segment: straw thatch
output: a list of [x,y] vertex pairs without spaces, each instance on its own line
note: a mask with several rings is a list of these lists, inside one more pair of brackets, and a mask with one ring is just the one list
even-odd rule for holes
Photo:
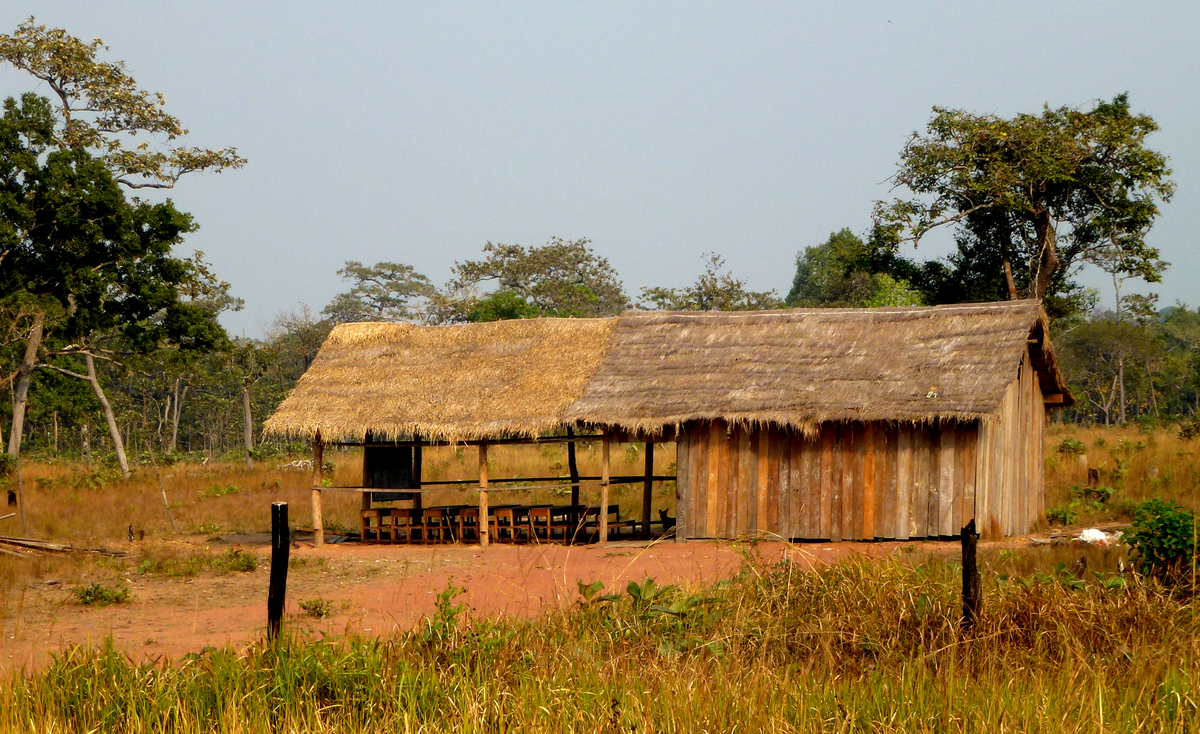
[[620,318],[607,354],[580,399],[567,410],[565,418],[650,433],[687,421],[717,419],[749,423],[772,423],[812,432],[820,422],[852,420],[925,421],[988,418],[998,408],[1029,344],[1035,368],[1040,362],[1043,394],[1064,394],[1064,404],[1071,404],[1046,336],[1046,317],[1036,300],[1003,303],[912,308],[848,309],[805,309],[740,313],[720,312],[627,313]]
[[687,421],[712,419],[789,426],[810,432],[823,421],[860,420],[920,421],[985,419],[996,412],[1028,346],[1045,395],[1063,394],[1063,404],[1071,404],[1046,334],[1046,317],[1036,300],[992,304],[885,309],[806,309],[752,312],[629,312],[616,319],[543,319],[432,327],[403,324],[349,324],[335,328],[310,368],[264,428],[267,435],[312,438],[318,430],[325,440],[361,440],[368,430],[381,439],[411,436],[450,441],[544,434],[578,422],[652,434]]
[[460,441],[504,435],[534,436],[559,428],[565,408],[579,397],[606,350],[615,319],[536,319],[465,325],[425,327],[408,324],[361,323],[340,325],[332,331],[312,365],[264,427],[266,435],[312,438],[319,431],[323,440],[362,440],[367,430],[380,439],[395,439],[415,435],[438,440]]

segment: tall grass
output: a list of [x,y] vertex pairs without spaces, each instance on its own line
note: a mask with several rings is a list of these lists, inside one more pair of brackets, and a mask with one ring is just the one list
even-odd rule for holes
[[1003,579],[988,568],[982,621],[970,632],[959,627],[959,568],[945,561],[860,561],[806,573],[787,563],[767,566],[751,556],[738,577],[705,588],[657,590],[641,583],[610,601],[593,600],[541,619],[458,620],[451,593],[424,628],[388,639],[289,640],[280,645],[210,651],[175,661],[135,664],[110,647],[70,650],[41,672],[16,675],[0,692],[0,727],[22,731],[464,731],[675,731],[1192,731],[1200,721],[1197,707],[1200,629],[1191,602],[1136,578],[1121,586],[1079,581],[1066,574]]
[[[1075,502],[1078,523],[1128,520],[1130,505],[1152,498],[1173,499],[1189,509],[1200,510],[1200,439],[1180,439],[1174,430],[1144,430],[1134,427],[1079,426],[1055,424],[1048,429],[1045,450],[1046,472],[1046,508],[1063,507]],[[1072,490],[1088,483],[1088,468],[1098,471],[1100,484],[1115,490],[1112,498],[1101,506],[1078,501],[1078,489],[1073,495]],[[1082,454],[1059,451],[1059,447],[1068,438],[1082,443]]]

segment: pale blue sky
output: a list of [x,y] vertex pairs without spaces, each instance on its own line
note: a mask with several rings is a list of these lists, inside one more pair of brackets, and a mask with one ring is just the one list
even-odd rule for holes
[[[205,251],[247,306],[225,320],[234,331],[257,335],[276,313],[307,303],[318,311],[342,286],[335,272],[346,259],[408,262],[441,284],[454,261],[474,257],[487,240],[538,245],[553,236],[589,237],[619,271],[631,296],[645,285],[682,286],[695,280],[704,251],[719,251],[753,289],[789,289],[796,252],[844,226],[865,232],[873,200],[889,196],[888,179],[907,135],[927,122],[933,104],[1004,115],[1130,93],[1135,111],[1151,113],[1163,128],[1149,144],[1170,156],[1179,190],[1150,237],[1173,266],[1158,289],[1165,304],[1178,299],[1197,305],[1200,280],[1200,6],[1187,3],[878,3],[762,4],[732,3],[522,4],[246,2],[5,2],[0,27],[8,32],[29,15],[83,37],[102,37],[144,87],[163,92],[199,146],[236,146],[251,161],[244,171],[185,179],[171,196],[203,225],[187,244]],[[27,91],[31,80],[8,70],[0,72],[0,97]],[[947,238],[921,245],[920,256],[943,255]]]

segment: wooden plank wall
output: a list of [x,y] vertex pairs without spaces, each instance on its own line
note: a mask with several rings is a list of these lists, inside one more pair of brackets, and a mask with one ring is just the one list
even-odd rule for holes
[[1035,521],[1044,514],[1044,478],[1043,449],[1046,419],[1046,410],[1035,371],[1026,352],[1012,383],[1008,387],[995,419],[981,422],[976,473],[978,477],[977,524],[984,536],[992,538],[1026,533]]
[[978,426],[974,423],[944,423],[939,426],[874,423],[825,424],[819,436],[809,438],[780,428],[749,428],[717,422],[685,426],[678,435],[678,537],[704,538],[761,536],[797,539],[902,539],[959,535],[962,526],[974,516],[976,484]]

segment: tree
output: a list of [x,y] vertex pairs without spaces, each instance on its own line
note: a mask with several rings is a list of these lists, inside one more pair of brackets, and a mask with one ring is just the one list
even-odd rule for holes
[[420,305],[420,299],[428,300],[436,294],[436,289],[427,277],[415,271],[412,266],[389,262],[381,262],[369,267],[355,261],[347,261],[338,274],[353,283],[349,291],[338,295],[322,311],[334,324],[369,321],[407,321],[423,317],[425,310]]
[[659,310],[698,311],[716,310],[727,311],[762,310],[779,308],[784,304],[774,291],[757,292],[745,290],[745,282],[724,271],[724,259],[716,253],[705,253],[705,270],[693,285],[682,289],[655,287],[641,288],[642,308]]
[[797,256],[795,280],[785,302],[790,306],[815,307],[862,307],[922,305],[923,295],[908,282],[918,271],[917,267],[888,249],[871,246],[845,228],[832,234],[825,243],[807,248]]
[[[17,372],[9,453],[19,452],[27,394],[49,321],[65,314],[76,336],[91,317],[113,321],[121,305],[140,301],[164,311],[154,324],[145,314],[123,324],[124,335],[146,346],[163,328],[196,343],[210,337],[213,324],[204,325],[182,300],[170,298],[187,279],[187,263],[170,258],[169,252],[145,259],[157,246],[146,242],[133,246],[142,254],[124,256],[121,248],[147,238],[161,238],[167,229],[190,232],[195,226],[170,204],[125,203],[119,188],[172,188],[183,175],[198,171],[216,172],[245,165],[234,149],[211,150],[173,145],[186,132],[179,120],[166,112],[163,96],[140,90],[121,62],[98,62],[101,40],[85,43],[60,29],[46,28],[30,18],[12,35],[0,35],[0,60],[28,73],[54,91],[55,102],[30,94],[5,102],[2,178],[4,189],[0,215],[0,278],[10,306],[19,300],[30,319],[25,353]],[[89,243],[100,245],[99,259],[110,265],[120,261],[133,266],[114,281],[85,264]],[[110,301],[108,310],[98,308],[104,283],[121,283],[125,295]],[[92,217],[82,216],[84,209],[107,209]],[[131,227],[118,239],[110,228]],[[112,215],[124,206],[129,217]],[[90,295],[94,300],[86,305],[80,299]],[[82,257],[76,264],[67,252]],[[26,279],[41,286],[26,288]],[[185,334],[193,328],[205,333]],[[25,263],[14,262],[24,253]]]
[[[95,368],[95,359],[113,359],[112,342],[120,340],[123,349],[146,352],[168,341],[190,349],[210,349],[225,338],[212,309],[181,296],[180,288],[206,288],[198,262],[172,257],[171,249],[196,228],[193,221],[170,202],[127,201],[113,174],[103,162],[82,149],[56,147],[52,135],[54,120],[48,100],[26,93],[20,103],[7,99],[0,125],[0,253],[5,259],[0,282],[7,301],[29,316],[30,325],[17,380],[9,454],[19,453],[26,401],[34,367],[40,366],[88,381],[104,409],[124,473],[128,471],[112,411],[102,391]],[[44,361],[56,357],[81,358],[87,369]]]
[[[523,318],[533,316],[596,317],[617,315],[629,305],[619,277],[608,261],[592,252],[589,239],[567,240],[555,237],[542,247],[486,243],[483,249],[484,260],[456,263],[453,268],[454,277],[446,288],[450,294],[460,294],[442,303],[443,320],[485,320],[510,314]],[[475,294],[478,286],[494,282],[497,289],[493,296],[481,297]]]
[[172,188],[184,174],[199,171],[220,172],[225,169],[242,167],[246,161],[238,156],[235,148],[215,150],[172,145],[175,140],[189,134],[178,119],[166,112],[164,95],[142,90],[126,72],[123,62],[98,62],[97,53],[109,50],[99,38],[88,44],[60,29],[37,25],[32,16],[11,35],[0,35],[0,59],[46,84],[56,96],[56,123],[51,134],[54,148],[88,150],[111,170],[119,183],[132,188]]
[[921,198],[876,203],[872,239],[878,246],[895,250],[902,241],[917,243],[929,230],[950,224],[958,229],[962,264],[983,263],[1008,298],[1030,297],[1044,299],[1062,286],[1089,255],[1112,243],[1122,250],[1124,264],[1140,273],[1152,268],[1158,254],[1146,246],[1144,238],[1158,213],[1158,203],[1170,200],[1174,190],[1166,157],[1143,146],[1146,137],[1159,128],[1150,116],[1131,114],[1126,94],[1087,110],[1046,107],[1040,115],[1022,114],[1010,119],[936,107],[924,137],[915,132],[902,151],[899,169],[891,181]]

